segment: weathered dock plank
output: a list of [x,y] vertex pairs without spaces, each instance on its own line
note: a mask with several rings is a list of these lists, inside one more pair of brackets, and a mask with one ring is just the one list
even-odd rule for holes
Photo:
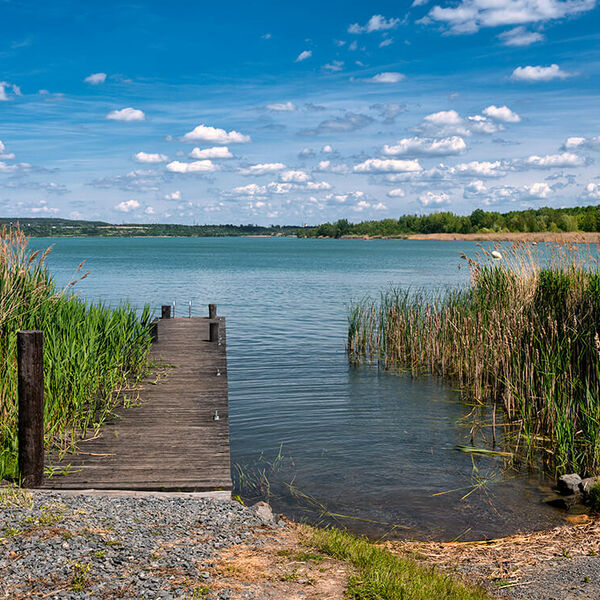
[[[49,453],[46,463],[53,474],[44,478],[41,487],[45,489],[83,489],[110,490],[203,492],[215,490],[231,490],[228,414],[228,393],[225,318],[218,317],[220,342],[209,342],[209,318],[165,318],[158,321],[157,341],[152,345],[151,358],[154,363],[168,366],[165,375],[156,380],[149,379],[143,383],[139,391],[139,401],[129,408],[118,409],[115,416],[102,426],[97,437],[80,442],[77,453],[69,453],[59,459],[56,453]],[[214,421],[215,410],[220,418]]]

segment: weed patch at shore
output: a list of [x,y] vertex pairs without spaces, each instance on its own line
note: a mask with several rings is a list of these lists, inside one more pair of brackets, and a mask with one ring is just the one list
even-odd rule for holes
[[411,559],[395,555],[390,552],[375,545],[363,538],[356,537],[338,529],[312,529],[306,540],[306,544],[334,558],[348,562],[355,568],[356,572],[350,576],[346,593],[347,597],[358,600],[431,600],[443,598],[447,600],[485,600],[489,598],[488,594],[483,590],[474,586],[465,585],[456,578],[431,566],[423,566]]
[[18,479],[17,456],[17,334],[18,330],[41,329],[44,336],[44,408],[45,438],[46,446],[71,447],[87,429],[99,426],[117,404],[119,391],[143,372],[147,365],[151,340],[149,330],[149,308],[139,316],[134,309],[127,306],[111,308],[101,304],[89,304],[72,293],[71,286],[84,276],[80,276],[62,291],[57,288],[46,267],[45,260],[49,252],[29,251],[27,245],[28,239],[17,229],[0,231],[0,478]]
[[494,254],[482,249],[474,259],[467,258],[471,274],[471,287],[434,293],[395,289],[383,292],[379,301],[368,299],[351,305],[349,317],[348,350],[351,361],[376,360],[386,368],[401,368],[414,375],[434,374],[458,384],[465,398],[483,403],[490,401],[502,407],[510,430],[507,448],[513,453],[533,458],[541,455],[549,471],[561,473],[572,471],[593,475],[600,469],[600,378],[600,273],[598,269],[598,248],[576,246],[515,244],[510,247],[498,247]]

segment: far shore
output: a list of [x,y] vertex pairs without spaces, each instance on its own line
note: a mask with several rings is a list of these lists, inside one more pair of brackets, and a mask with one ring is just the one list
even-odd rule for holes
[[477,233],[469,234],[447,233],[425,234],[417,234],[407,235],[405,239],[450,241],[464,240],[485,241],[539,242],[576,243],[600,243],[600,232],[557,232],[509,233]]
[[469,234],[451,233],[411,234],[399,236],[383,236],[355,235],[341,236],[345,239],[357,239],[372,240],[379,239],[402,240],[408,239],[413,240],[456,241],[468,240],[469,241],[487,241],[534,242],[575,243],[589,243],[593,244],[600,243],[600,232],[520,232],[516,233],[507,232],[503,233],[473,233]]

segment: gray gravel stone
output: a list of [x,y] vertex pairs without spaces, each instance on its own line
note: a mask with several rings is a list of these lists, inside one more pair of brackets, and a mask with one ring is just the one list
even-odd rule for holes
[[220,550],[239,543],[258,544],[254,534],[265,528],[265,515],[236,502],[200,498],[154,497],[141,498],[86,496],[64,496],[50,492],[35,492],[32,508],[0,507],[0,599],[34,597],[56,591],[51,597],[69,599],[156,598],[169,600],[189,596],[192,586],[210,586],[210,574],[206,569],[214,566]]

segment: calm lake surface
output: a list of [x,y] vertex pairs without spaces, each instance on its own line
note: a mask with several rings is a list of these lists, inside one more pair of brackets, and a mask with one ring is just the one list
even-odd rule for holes
[[[125,299],[138,308],[148,302],[156,311],[161,304],[176,302],[178,316],[187,316],[190,299],[194,314],[204,316],[208,302],[216,302],[227,319],[232,463],[240,466],[248,483],[264,469],[274,509],[298,519],[335,521],[356,531],[412,538],[474,539],[551,526],[561,521],[561,514],[540,502],[550,488],[539,474],[503,470],[502,461],[495,457],[474,457],[451,449],[469,443],[471,422],[466,416],[469,410],[452,388],[432,379],[415,380],[369,367],[350,367],[345,354],[347,302],[392,286],[433,289],[468,284],[468,274],[458,252],[475,253],[475,242],[328,240],[302,240],[291,238],[239,238],[69,239],[32,239],[33,248],[55,246],[47,263],[61,286],[70,281],[79,262],[85,258],[89,277],[76,286],[82,296],[116,305]],[[284,457],[273,470],[270,465],[280,453]],[[250,496],[248,487],[239,490]]]

